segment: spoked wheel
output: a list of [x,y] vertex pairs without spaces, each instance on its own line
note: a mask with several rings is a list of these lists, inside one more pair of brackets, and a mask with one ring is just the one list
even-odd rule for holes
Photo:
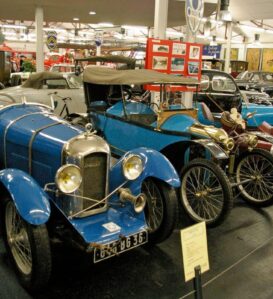
[[273,204],[273,156],[268,152],[260,149],[256,149],[251,152],[245,153],[239,157],[237,162],[236,173],[236,183],[242,183],[238,187],[244,200],[255,206],[267,206]]
[[154,244],[162,242],[167,239],[172,232],[176,224],[178,207],[176,194],[174,189],[159,181],[149,178],[144,181],[142,187],[142,192],[146,195],[147,199],[147,203],[144,211],[146,220],[149,230],[149,242]]
[[220,167],[216,164],[214,162],[202,159],[195,159],[186,165],[181,172],[181,200],[186,213],[192,221],[199,222],[205,221],[208,226],[215,226],[224,221],[233,205],[233,197],[231,187],[228,178]]
[[45,225],[37,226],[33,226],[25,222],[18,213],[16,208],[12,200],[8,199],[4,204],[3,233],[5,243],[7,251],[13,262],[21,284],[27,289],[31,291],[36,291],[45,285],[48,281],[51,270],[51,256],[49,240],[46,227]]

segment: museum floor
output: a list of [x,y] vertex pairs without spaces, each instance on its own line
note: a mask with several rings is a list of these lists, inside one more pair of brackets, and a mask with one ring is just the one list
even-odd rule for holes
[[[133,250],[118,257],[96,265],[90,265],[88,259],[77,252],[66,251],[62,248],[58,248],[54,258],[55,266],[51,282],[47,289],[32,298],[21,288],[7,263],[2,240],[0,242],[0,299],[29,299],[33,298],[42,299],[78,298],[85,299],[126,299],[130,298],[143,299],[165,299],[194,298],[194,295],[184,296],[192,291],[192,282],[184,283],[182,265],[180,236],[178,228],[168,241],[150,250],[142,249]],[[209,254],[211,270],[202,276],[202,283],[210,282],[203,290],[203,299],[273,299],[273,207],[257,210],[251,208],[242,202],[238,201],[235,206],[229,219],[219,227],[208,231]],[[183,226],[182,220],[179,227]]]

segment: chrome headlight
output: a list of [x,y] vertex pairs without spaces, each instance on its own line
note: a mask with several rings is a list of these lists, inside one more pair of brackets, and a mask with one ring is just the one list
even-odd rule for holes
[[67,194],[75,192],[80,186],[82,181],[82,177],[81,175],[80,168],[77,166],[72,164],[68,164],[59,168],[56,174],[55,178],[55,182],[57,186],[60,191]]
[[129,180],[134,180],[138,178],[141,174],[143,171],[143,163],[141,158],[137,155],[128,155],[123,161],[123,165],[122,163],[123,169],[123,173],[125,177]]

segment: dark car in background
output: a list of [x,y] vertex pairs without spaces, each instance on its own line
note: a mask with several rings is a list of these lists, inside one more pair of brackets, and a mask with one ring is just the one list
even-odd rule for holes
[[240,89],[247,90],[251,89],[263,92],[266,92],[269,96],[273,97],[273,72],[252,71],[254,72],[252,72],[246,71],[241,73],[237,76],[235,80],[237,84]]

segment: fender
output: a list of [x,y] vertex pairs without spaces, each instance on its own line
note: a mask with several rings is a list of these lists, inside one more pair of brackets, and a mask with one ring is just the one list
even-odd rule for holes
[[25,172],[18,169],[10,169],[12,168],[0,171],[0,181],[8,191],[21,217],[27,222],[33,225],[40,225],[46,223],[49,218],[50,214],[50,204],[48,195],[45,192],[35,180]]
[[114,165],[110,171],[109,177],[110,183],[110,192],[116,188],[126,180],[123,174],[122,165],[123,159],[129,155],[133,154],[137,155],[141,157],[143,162],[143,172],[136,180],[127,182],[127,186],[131,188],[131,191],[135,194],[140,192],[142,183],[147,177],[153,177],[160,180],[173,187],[176,188],[180,187],[180,180],[178,174],[173,166],[165,156],[158,152],[158,151],[142,147],[130,151],[120,158],[118,162]]
[[222,147],[213,141],[209,139],[194,139],[196,140],[192,140],[192,142],[199,144],[206,148],[211,154],[212,156],[218,160],[228,159],[229,156],[228,155],[222,148]]

